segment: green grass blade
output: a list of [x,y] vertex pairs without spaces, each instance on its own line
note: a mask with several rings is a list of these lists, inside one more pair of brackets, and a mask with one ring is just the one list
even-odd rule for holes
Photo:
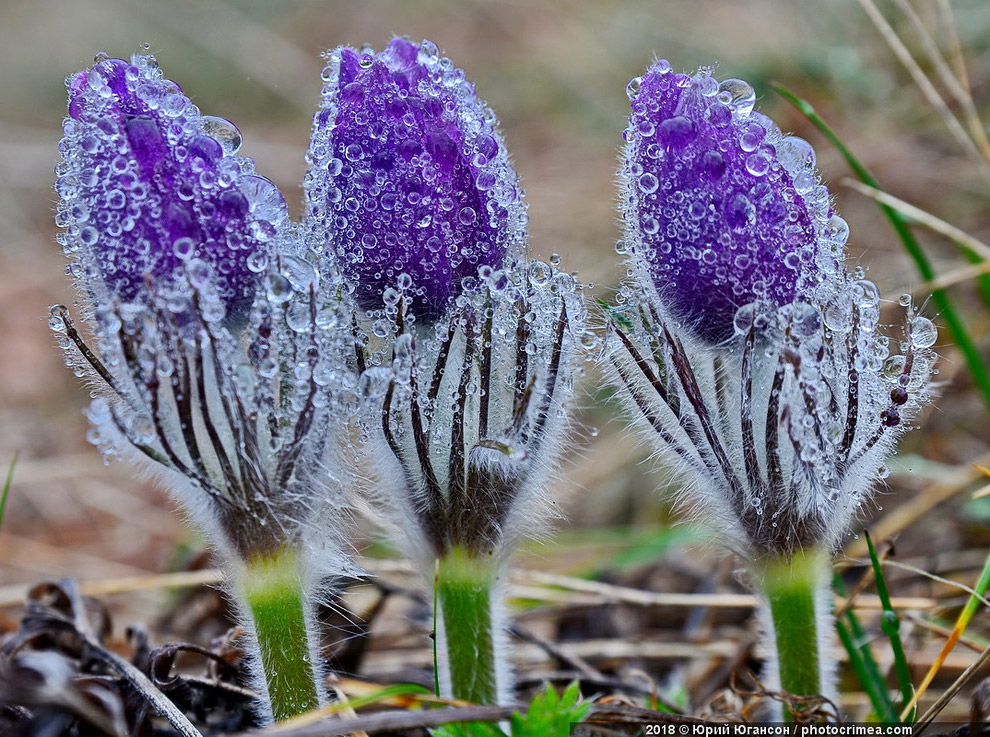
[[[894,657],[895,671],[902,698],[902,706],[906,707],[913,701],[914,691],[911,681],[910,671],[899,632],[900,620],[892,606],[882,567],[869,532],[865,533],[875,577],[877,590],[883,610],[881,621],[881,629],[889,639]],[[901,715],[905,722],[912,723],[916,717],[916,710],[912,708],[907,716]]]
[[[977,282],[980,293],[987,307],[990,308],[990,274],[985,274],[977,278]],[[966,259],[972,264],[976,265],[984,263],[983,257],[971,249],[961,245],[957,244]]]
[[[953,340],[959,348],[986,404],[990,409],[990,370],[968,332],[964,323],[944,290],[934,290],[931,295],[932,301],[949,329]],[[858,178],[866,184],[876,189],[883,188],[866,166],[862,164],[831,128],[815,111],[812,105],[781,85],[774,82],[771,87],[789,102],[811,122],[840,153]],[[937,275],[931,262],[913,233],[906,218],[895,209],[883,203],[877,203],[907,252],[914,262],[921,278],[926,281],[933,281]]]
[[2,491],[0,494],[0,527],[2,525],[6,503],[12,483],[14,471],[18,460],[18,453],[15,454],[9,466],[6,478]]
[[395,697],[433,696],[432,691],[418,684],[410,683],[402,683],[385,687],[376,692],[362,696],[348,699],[347,701],[331,705],[330,711],[349,709],[357,710]]
[[[852,667],[870,700],[876,715],[883,723],[899,723],[888,689],[886,680],[874,657],[865,632],[851,606],[840,619],[836,619],[835,626],[841,642],[848,655]],[[833,581],[836,592],[845,597],[847,592],[840,576],[836,574]]]

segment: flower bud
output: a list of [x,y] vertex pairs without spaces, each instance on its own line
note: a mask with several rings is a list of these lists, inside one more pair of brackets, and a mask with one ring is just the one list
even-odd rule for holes
[[418,45],[397,37],[379,54],[342,47],[329,54],[322,110],[315,116],[307,188],[308,218],[315,249],[331,249],[354,288],[357,302],[365,310],[381,309],[383,292],[403,282],[411,282],[410,313],[422,320],[434,320],[444,313],[461,290],[462,279],[476,276],[480,266],[498,267],[521,243],[526,219],[518,182],[490,110],[476,96],[474,88],[428,40]]
[[706,68],[691,76],[673,73],[668,62],[660,60],[627,87],[632,109],[622,170],[622,205],[627,239],[652,278],[667,312],[707,343],[719,343],[733,336],[733,319],[738,308],[758,300],[780,307],[807,297],[809,291],[840,274],[841,250],[848,232],[844,222],[832,214],[827,191],[816,179],[814,151],[803,139],[783,135],[770,119],[754,111],[754,89],[740,79],[717,81]]
[[65,121],[56,189],[60,197],[58,222],[67,229],[60,239],[67,253],[80,262],[87,287],[98,302],[109,296],[125,302],[148,301],[148,287],[174,286],[189,264],[197,264],[200,272],[208,272],[214,290],[227,311],[243,311],[250,304],[257,282],[257,274],[267,263],[268,244],[288,215],[283,197],[269,180],[253,174],[253,161],[235,156],[241,136],[230,122],[201,114],[174,82],[163,77],[152,56],[135,56],[132,62],[106,58],[67,80],[69,91],[69,116]]

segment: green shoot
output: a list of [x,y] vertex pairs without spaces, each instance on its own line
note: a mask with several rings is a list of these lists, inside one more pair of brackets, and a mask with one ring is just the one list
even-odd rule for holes
[[[873,655],[868,638],[852,607],[849,607],[842,617],[836,620],[835,625],[840,641],[847,653],[850,663],[871,703],[878,718],[885,723],[899,723],[887,686],[886,680]],[[832,579],[836,592],[843,596],[847,594],[840,575],[836,574]]]
[[[772,621],[776,655],[775,666],[778,672],[780,687],[784,692],[796,696],[816,696],[822,693],[824,686],[822,679],[827,653],[819,652],[819,628],[823,621],[817,606],[822,586],[827,586],[828,557],[824,552],[812,549],[799,551],[792,556],[776,558],[760,562],[754,569],[754,581],[768,604]],[[791,722],[795,716],[785,709],[784,719]]]
[[478,704],[491,705],[498,703],[498,682],[499,672],[496,648],[497,626],[493,619],[494,615],[492,594],[496,575],[492,562],[483,560],[460,548],[454,548],[438,561],[435,586],[436,612],[442,626],[444,651],[452,690],[451,696]]
[[302,579],[297,551],[285,549],[266,556],[260,556],[247,562],[239,585],[243,592],[257,637],[260,651],[260,658],[275,721],[281,721],[317,708],[320,704],[319,678],[316,665],[312,661],[307,624],[307,601],[302,588]]
[[900,619],[891,604],[889,592],[885,579],[882,566],[869,532],[865,533],[875,577],[878,595],[881,601],[883,612],[881,619],[881,629],[889,639],[894,657],[895,670],[902,697],[902,705],[906,711],[901,716],[902,721],[910,723],[916,719],[916,710],[911,708],[914,690],[911,682],[910,671],[899,632],[900,624]]
[[2,525],[6,503],[12,483],[14,471],[18,458],[18,453],[15,454],[9,466],[6,478],[2,491],[0,494],[0,527]]

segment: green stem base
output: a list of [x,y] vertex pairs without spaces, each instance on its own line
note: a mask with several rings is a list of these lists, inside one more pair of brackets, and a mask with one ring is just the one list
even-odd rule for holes
[[496,642],[499,635],[493,612],[493,590],[496,578],[496,565],[489,559],[482,559],[460,548],[454,548],[443,558],[437,561],[435,591],[438,610],[438,623],[446,660],[445,664],[450,683],[451,696],[478,704],[496,705],[499,697],[499,675]]
[[[769,667],[774,668],[782,691],[797,696],[817,696],[830,689],[828,653],[820,652],[824,633],[821,628],[831,628],[829,612],[823,611],[825,598],[820,594],[828,588],[829,558],[825,552],[818,550],[804,550],[790,557],[766,560],[754,567],[754,579],[768,606],[777,658]],[[793,721],[794,715],[785,709],[784,717],[786,721]]]
[[274,720],[281,721],[314,709],[320,705],[318,677],[312,660],[308,636],[306,609],[307,603],[302,587],[298,551],[284,549],[274,554],[256,557],[246,563],[242,576],[241,587],[252,618],[260,652],[260,659]]

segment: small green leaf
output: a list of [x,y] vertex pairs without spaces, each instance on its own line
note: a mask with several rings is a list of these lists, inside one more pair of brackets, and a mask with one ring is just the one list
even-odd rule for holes
[[549,684],[544,691],[535,695],[530,704],[526,716],[516,713],[512,719],[512,737],[567,737],[570,733],[570,724],[582,721],[586,717],[591,703],[579,703],[580,691],[578,682],[572,682],[561,696]]

